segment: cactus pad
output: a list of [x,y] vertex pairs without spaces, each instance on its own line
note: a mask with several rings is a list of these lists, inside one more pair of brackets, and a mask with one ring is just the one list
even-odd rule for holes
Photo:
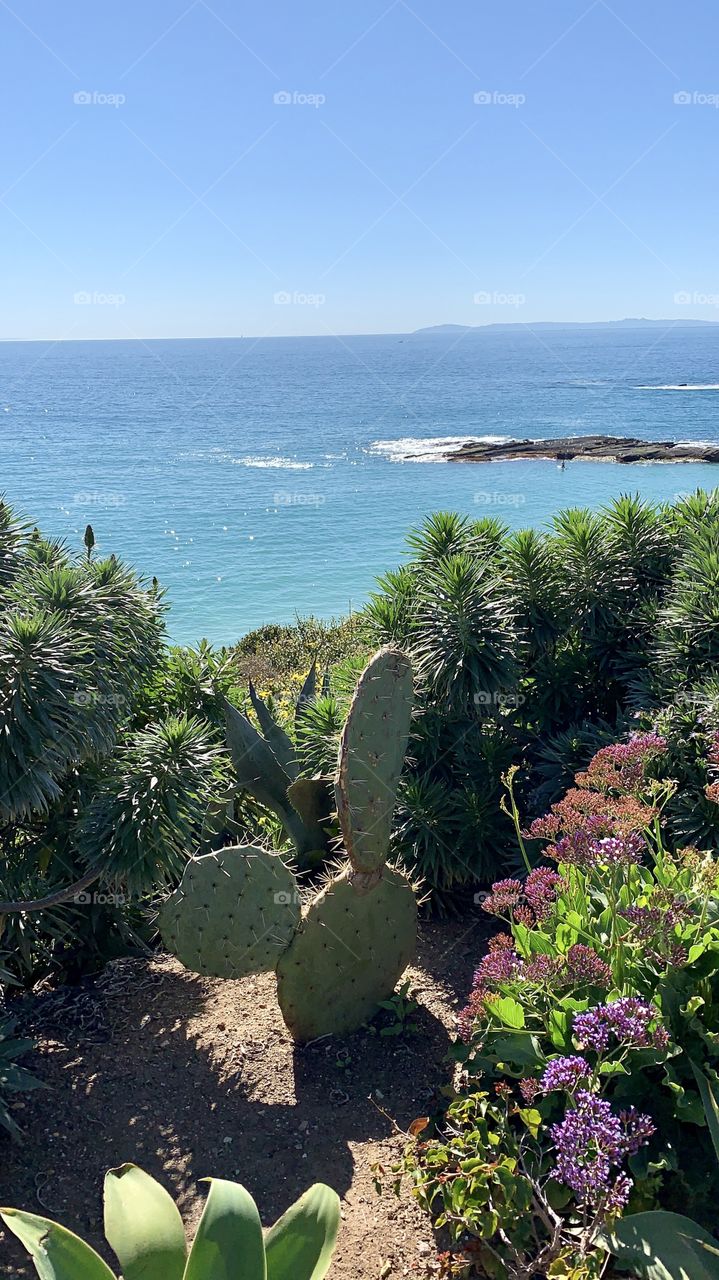
[[355,869],[364,872],[376,871],[386,861],[390,840],[392,817],[409,735],[412,706],[412,669],[408,656],[397,650],[385,647],[372,658],[359,680],[341,738],[335,787],[337,807],[346,850]]
[[415,953],[417,909],[414,891],[406,877],[392,868],[383,867],[379,881],[365,893],[354,886],[348,869],[338,876],[311,903],[288,950],[281,956],[278,965],[278,999],[286,1023],[296,1041],[305,1042],[326,1034],[341,1034],[354,1030],[375,1013],[379,1002],[390,997],[398,980]]
[[165,946],[191,971],[205,975],[233,978],[274,970],[280,955],[289,944],[300,917],[299,894],[295,877],[279,857],[253,846],[237,846],[194,858],[188,862],[180,884],[163,906],[160,917],[160,929]]

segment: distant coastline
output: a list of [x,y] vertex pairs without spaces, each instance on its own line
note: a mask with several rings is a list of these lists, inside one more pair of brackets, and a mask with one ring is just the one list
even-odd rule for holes
[[675,318],[670,319],[624,318],[626,319],[603,321],[529,321],[493,322],[480,325],[442,324],[416,329],[411,336],[469,333],[481,333],[493,330],[525,330],[529,329],[548,330],[612,330],[672,328],[705,328],[719,326],[719,321],[713,320]]

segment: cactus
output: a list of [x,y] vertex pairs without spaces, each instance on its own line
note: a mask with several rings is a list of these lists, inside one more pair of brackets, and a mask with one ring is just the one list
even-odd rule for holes
[[416,943],[417,911],[415,894],[405,875],[389,867],[383,867],[380,882],[366,893],[354,885],[351,870],[345,870],[328,884],[310,904],[288,949],[281,955],[278,965],[278,998],[284,1019],[296,1041],[305,1042],[327,1034],[341,1035],[354,1029],[376,1013],[379,1003],[391,995],[400,976],[413,958]]
[[[200,1222],[188,1255],[183,1222],[171,1197],[157,1181],[132,1163],[107,1172],[104,1188],[104,1224],[106,1238],[117,1258],[125,1280],[213,1280],[231,1276],[236,1280],[323,1280],[331,1265],[340,1219],[340,1197],[326,1185],[316,1184],[303,1194],[264,1235],[256,1204],[245,1188],[234,1182],[213,1178]],[[14,1209],[0,1209],[0,1217],[30,1253],[39,1276],[51,1280],[115,1280],[115,1274],[88,1244],[53,1220]]]
[[399,650],[388,648],[379,651],[364,671],[357,685],[340,743],[337,779],[335,783],[336,803],[346,851],[356,871],[370,873],[376,871],[386,860],[398,784],[408,742],[412,705],[412,669],[409,659]]
[[169,896],[162,909],[162,932],[165,943],[187,968],[202,974],[223,977],[240,977],[273,970],[283,950],[289,945],[300,916],[298,885],[294,876],[281,859],[253,846],[239,846],[194,858],[188,862],[180,886]]
[[[311,866],[324,859],[329,849],[329,824],[332,794],[325,778],[300,778],[294,742],[276,721],[249,681],[250,698],[262,731],[258,732],[248,718],[225,699],[227,740],[239,785],[277,814],[295,847],[298,860],[304,866]],[[313,664],[299,694],[296,709],[296,715],[316,696],[316,670]]]
[[[361,1025],[391,993],[415,950],[417,909],[415,892],[405,874],[387,865],[392,816],[410,725],[412,676],[409,660],[399,650],[385,649],[376,654],[360,677],[341,739],[335,787],[347,861],[299,914],[299,884],[279,856],[255,847],[240,847],[190,860],[181,883],[162,908],[159,926],[165,943],[192,971],[226,977],[237,977],[277,969],[278,997],[284,1018],[294,1038],[302,1043],[325,1034],[343,1034]],[[290,783],[290,799],[308,820],[312,818],[314,797],[307,778]]]

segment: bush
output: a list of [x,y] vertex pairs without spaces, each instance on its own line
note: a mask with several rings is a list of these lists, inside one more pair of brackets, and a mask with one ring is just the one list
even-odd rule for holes
[[[523,833],[514,796],[515,770],[508,773],[509,805],[526,865],[526,876],[496,881],[483,904],[487,913],[505,922],[477,969],[469,1002],[461,1017],[460,1082],[436,1136],[418,1145],[406,1162],[420,1196],[461,1249],[466,1247],[488,1275],[518,1278],[537,1273],[577,1277],[598,1277],[604,1264],[599,1232],[625,1210],[690,1209],[698,1219],[713,1228],[719,1179],[703,1101],[719,1082],[719,867],[710,854],[668,846],[662,820],[676,794],[676,783],[659,778],[667,744],[655,734],[644,734],[600,750],[564,797]],[[533,865],[530,852],[545,844],[542,860]],[[719,763],[719,740],[712,746],[712,760]],[[709,782],[707,802],[719,793]]]
[[495,823],[496,801],[508,755],[523,765],[523,803],[535,812],[560,795],[575,770],[600,746],[623,733],[640,713],[651,718],[713,680],[719,655],[719,493],[698,493],[671,506],[649,503],[636,496],[621,497],[599,513],[573,509],[558,514],[550,531],[527,530],[511,533],[498,522],[442,513],[430,517],[408,538],[409,556],[401,568],[382,577],[364,612],[374,642],[398,643],[410,653],[419,676],[419,710],[405,781],[396,850],[441,895],[490,876],[519,855],[515,841]]
[[147,583],[114,557],[95,560],[91,530],[86,533],[85,552],[78,556],[18,520],[7,505],[0,503],[0,816],[0,914],[6,923],[0,942],[6,967],[29,986],[51,973],[68,975],[136,945],[143,896],[179,874],[184,858],[194,852],[201,837],[206,808],[227,775],[223,755],[208,725],[187,714],[188,693],[181,711],[146,694],[153,681],[161,688],[164,604],[156,582]]

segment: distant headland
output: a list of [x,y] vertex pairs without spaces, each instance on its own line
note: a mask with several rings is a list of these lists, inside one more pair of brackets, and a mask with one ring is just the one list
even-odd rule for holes
[[421,328],[413,332],[412,336],[469,333],[481,333],[493,330],[589,330],[683,328],[704,328],[718,325],[719,321],[696,319],[664,319],[626,318],[621,320],[576,322],[548,321],[527,321],[495,322],[479,325],[442,324]]

